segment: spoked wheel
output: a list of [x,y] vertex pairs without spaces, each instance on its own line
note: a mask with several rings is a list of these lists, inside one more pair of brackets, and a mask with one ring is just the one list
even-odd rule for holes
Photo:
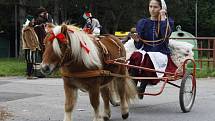
[[196,81],[195,76],[194,78],[192,74],[185,74],[183,78],[182,79],[180,90],[180,92],[179,97],[181,110],[185,113],[187,112],[191,112],[189,111],[191,110],[195,100],[196,92]]

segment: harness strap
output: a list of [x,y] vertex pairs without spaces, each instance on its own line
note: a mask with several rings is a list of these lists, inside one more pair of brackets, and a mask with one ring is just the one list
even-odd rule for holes
[[95,70],[80,72],[71,72],[73,73],[66,71],[65,71],[61,69],[60,71],[62,76],[67,77],[83,78],[95,77],[98,76],[107,76],[105,75],[111,71],[103,70]]
[[105,54],[109,54],[109,53],[105,45],[99,40],[96,42],[98,42],[104,53]]
[[161,78],[155,77],[136,77],[125,75],[114,73],[111,72],[107,70],[94,70],[90,71],[78,72],[72,73],[61,70],[59,71],[61,71],[61,75],[65,77],[74,78],[84,78],[97,77],[99,76],[106,77],[104,76],[108,77],[106,76],[112,77],[127,78],[135,80],[150,79],[150,80],[155,79],[162,79],[160,80],[167,78],[172,78],[172,76],[168,77],[159,77]]

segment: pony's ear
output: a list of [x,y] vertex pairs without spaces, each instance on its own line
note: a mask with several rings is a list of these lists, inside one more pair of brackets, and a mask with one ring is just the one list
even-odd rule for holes
[[61,28],[61,33],[65,35],[66,37],[67,35],[67,27],[64,23]]
[[67,42],[70,40],[68,39],[70,39],[67,31],[68,31],[67,25],[65,24],[63,24],[61,28],[61,33],[64,34],[65,37]]

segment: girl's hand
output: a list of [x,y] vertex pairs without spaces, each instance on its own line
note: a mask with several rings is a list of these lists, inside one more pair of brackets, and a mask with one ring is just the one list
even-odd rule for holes
[[161,20],[165,20],[166,19],[166,15],[167,11],[164,9],[162,9],[160,10]]

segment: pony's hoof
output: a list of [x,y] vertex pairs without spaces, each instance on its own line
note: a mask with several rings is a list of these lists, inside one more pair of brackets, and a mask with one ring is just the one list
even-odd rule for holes
[[108,117],[103,117],[104,121],[109,121],[111,119]]
[[110,103],[115,107],[120,106],[120,102],[116,101],[117,100],[110,99]]
[[123,120],[127,119],[129,115],[129,113],[124,114],[122,116]]
[[114,106],[112,107],[116,107],[120,106],[120,103],[118,102],[112,103],[112,102],[110,103]]
[[109,114],[108,112],[107,115],[104,115],[103,118],[104,121],[109,121],[111,116],[110,112]]

